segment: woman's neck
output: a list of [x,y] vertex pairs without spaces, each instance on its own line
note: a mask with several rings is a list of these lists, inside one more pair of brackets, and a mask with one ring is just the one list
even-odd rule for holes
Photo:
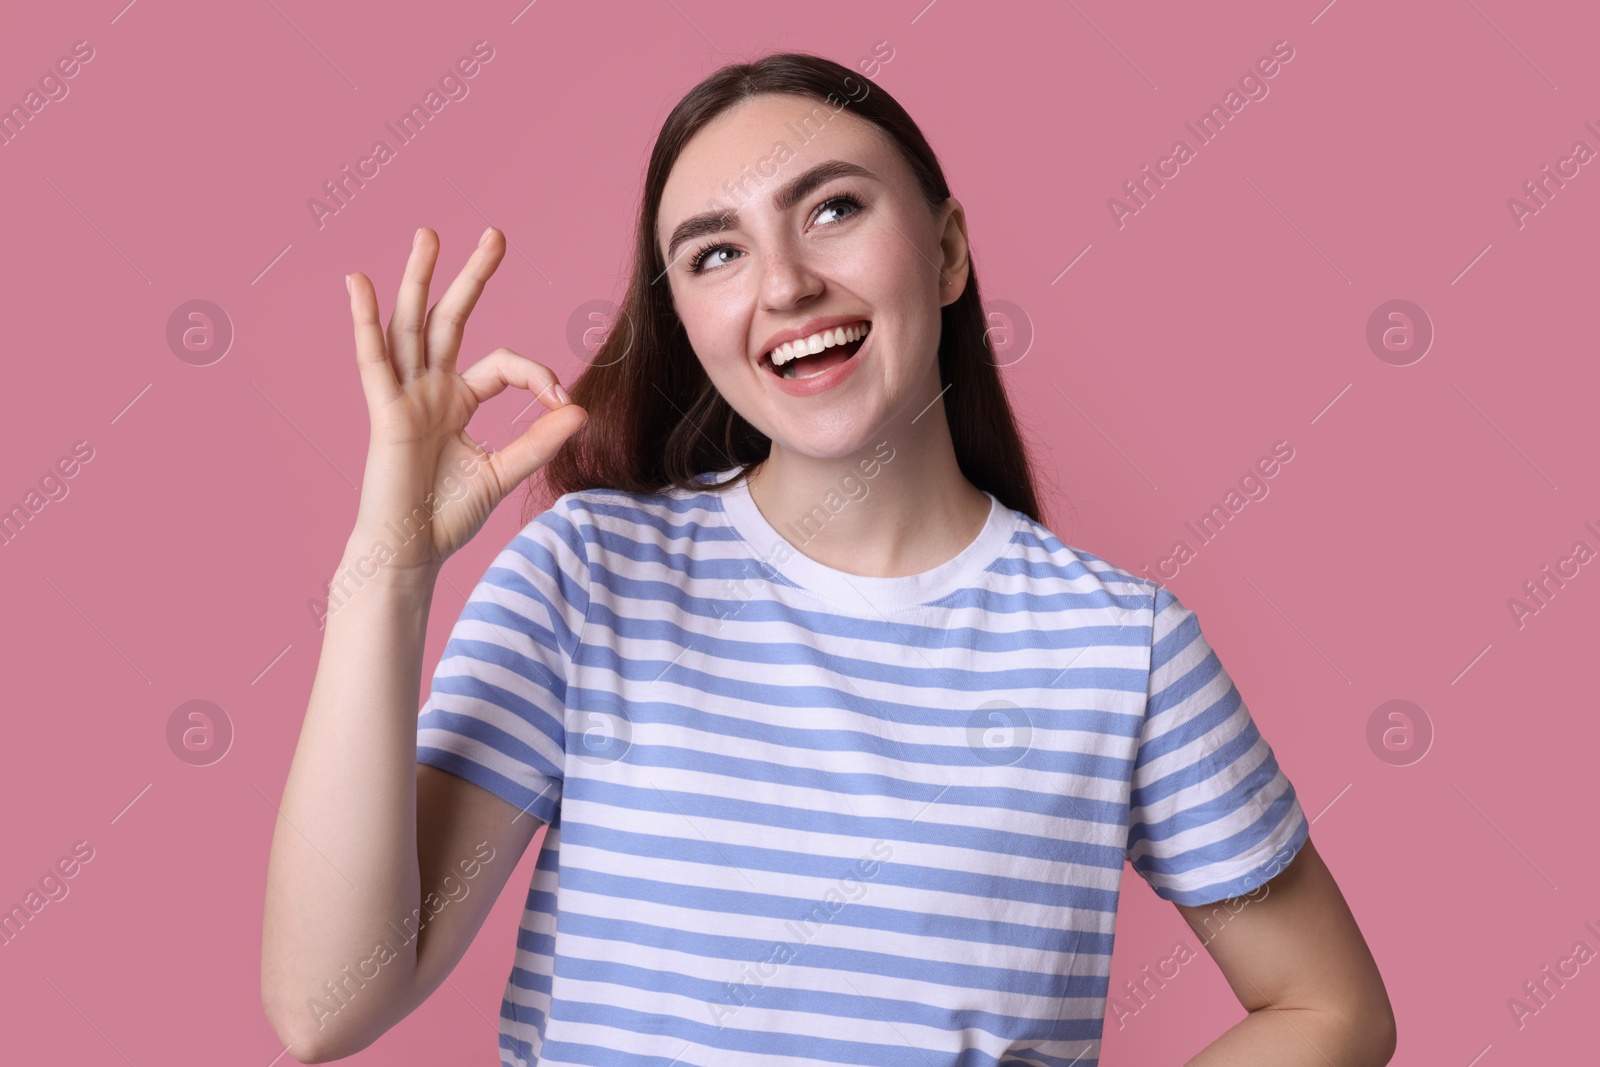
[[800,552],[823,565],[846,573],[874,577],[898,577],[926,572],[950,560],[980,535],[990,511],[989,498],[961,474],[940,401],[926,409],[916,422],[929,424],[884,431],[851,456],[819,460],[774,445],[769,457],[750,471],[748,482],[752,499],[766,520]]

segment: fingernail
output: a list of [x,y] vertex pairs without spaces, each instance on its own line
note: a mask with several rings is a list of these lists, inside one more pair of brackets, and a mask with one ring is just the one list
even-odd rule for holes
[[351,275],[347,274],[345,277],[347,288],[347,293],[353,297],[353,283]]
[[414,251],[420,243],[423,232],[423,228],[419,228],[414,235],[413,246]]
[[552,385],[552,393],[564,407],[572,402],[570,397],[559,383]]
[[481,247],[486,243],[492,233],[494,228],[490,225],[482,234],[477,246]]

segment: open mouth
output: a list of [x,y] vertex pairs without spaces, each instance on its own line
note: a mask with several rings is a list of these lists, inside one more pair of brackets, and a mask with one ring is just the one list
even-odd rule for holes
[[[790,380],[814,377],[848,360],[860,350],[870,333],[871,323],[865,320],[842,329],[844,335],[856,335],[840,343],[836,340],[840,335],[840,330],[827,331],[835,340],[824,339],[820,351],[795,354],[792,346],[780,346],[778,350],[763,355],[762,362],[775,375]],[[783,363],[775,363],[774,358],[777,352],[782,352]]]

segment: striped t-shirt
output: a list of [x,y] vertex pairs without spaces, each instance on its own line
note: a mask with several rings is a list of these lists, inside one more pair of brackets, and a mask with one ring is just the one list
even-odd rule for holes
[[[1308,825],[1294,791],[1190,611],[1169,590],[1065,543],[992,495],[986,526],[946,564],[910,577],[864,577],[829,568],[804,555],[800,528],[773,529],[740,481],[729,489],[636,494],[598,488],[565,495],[515,536],[473,591],[445,647],[418,723],[418,761],[459,775],[549,823],[529,890],[499,1021],[502,1064],[808,1067],[827,1064],[1091,1067],[1099,1057],[1120,880],[1125,860],[1166,900],[1196,905],[1244,895],[1278,873],[1307,838]],[[820,524],[852,502],[835,492],[811,514]]]

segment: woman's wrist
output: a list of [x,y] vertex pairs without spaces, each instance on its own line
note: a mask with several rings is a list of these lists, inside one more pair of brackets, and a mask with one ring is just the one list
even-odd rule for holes
[[412,562],[403,561],[404,547],[393,545],[393,537],[383,532],[373,533],[357,527],[350,536],[330,584],[330,596],[341,589],[352,591],[366,585],[376,584],[399,591],[431,594],[442,568],[442,561]]

